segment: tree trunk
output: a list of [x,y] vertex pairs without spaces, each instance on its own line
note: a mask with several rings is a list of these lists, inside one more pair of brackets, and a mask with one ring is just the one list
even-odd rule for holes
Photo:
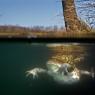
[[81,23],[78,18],[77,15],[75,5],[74,0],[62,0],[63,13],[64,15],[65,27],[67,32],[78,32],[82,31],[82,27]]

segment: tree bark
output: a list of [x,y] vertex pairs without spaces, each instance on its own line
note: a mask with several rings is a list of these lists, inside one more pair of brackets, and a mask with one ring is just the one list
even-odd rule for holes
[[67,32],[78,32],[82,31],[82,27],[81,23],[78,18],[76,11],[74,0],[62,0],[63,14],[64,15],[65,27]]

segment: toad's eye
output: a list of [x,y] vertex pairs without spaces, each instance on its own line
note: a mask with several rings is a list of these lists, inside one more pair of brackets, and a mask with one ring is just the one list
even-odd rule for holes
[[74,67],[70,66],[72,67],[67,68],[68,72],[72,72],[74,69]]

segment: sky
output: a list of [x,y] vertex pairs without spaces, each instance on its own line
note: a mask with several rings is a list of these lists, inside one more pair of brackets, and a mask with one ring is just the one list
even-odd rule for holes
[[0,0],[0,25],[16,25],[29,26],[31,26],[29,27],[38,25],[41,26],[52,26],[56,25],[60,26],[63,25],[63,21],[59,20],[64,18],[60,18],[56,16],[59,14],[62,14],[61,2],[57,2],[56,0]]
[[62,0],[0,0],[0,25],[13,25],[28,26],[28,27],[35,26],[52,26],[56,25],[60,27],[60,26],[64,26],[64,19],[62,13],[63,15],[62,10],[62,6],[60,1]]

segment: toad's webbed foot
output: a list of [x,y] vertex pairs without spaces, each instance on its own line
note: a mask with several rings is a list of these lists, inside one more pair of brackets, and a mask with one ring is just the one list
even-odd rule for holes
[[45,69],[39,68],[35,68],[33,69],[25,72],[27,73],[26,76],[29,77],[27,76],[32,75],[34,80],[36,78],[37,78],[39,73],[45,73],[47,71]]

